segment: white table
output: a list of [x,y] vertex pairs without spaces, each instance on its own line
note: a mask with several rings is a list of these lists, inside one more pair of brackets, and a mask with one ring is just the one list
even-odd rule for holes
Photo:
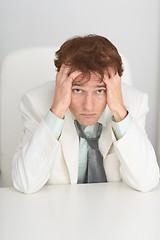
[[128,187],[123,183],[106,183],[102,184],[67,185],[57,185],[47,186],[37,193],[26,195],[19,192],[12,188],[0,188],[0,239],[3,240],[87,240],[160,240],[160,185],[154,190],[148,193],[142,193],[134,190]]

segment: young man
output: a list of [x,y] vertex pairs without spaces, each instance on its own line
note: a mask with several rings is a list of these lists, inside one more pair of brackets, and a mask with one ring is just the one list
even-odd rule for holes
[[48,82],[26,93],[22,98],[20,108],[22,118],[24,126],[24,135],[15,154],[13,164],[13,174],[12,172],[14,186],[20,191],[27,193],[35,192],[39,190],[46,184],[68,184],[105,182],[116,181],[123,181],[131,187],[140,191],[149,191],[157,185],[159,180],[159,170],[155,154],[152,146],[148,139],[145,130],[145,120],[148,110],[147,95],[125,84],[121,83],[121,78],[123,71],[121,58],[117,50],[110,41],[103,37],[95,35],[91,35],[83,37],[77,37],[66,41],[56,53],[55,65],[57,69],[56,82]]

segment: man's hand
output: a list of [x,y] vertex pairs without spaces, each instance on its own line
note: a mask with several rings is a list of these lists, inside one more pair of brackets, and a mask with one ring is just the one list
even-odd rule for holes
[[125,106],[123,102],[123,100],[121,88],[121,78],[118,74],[118,72],[116,75],[113,69],[109,69],[104,75],[104,79],[103,80],[106,85],[107,93],[107,102],[108,106],[112,113],[114,117],[116,122],[118,122],[124,119],[127,115],[127,111]]
[[72,84],[73,80],[79,75],[82,73],[79,71],[75,71],[71,73],[71,68],[66,66],[67,65],[62,64],[61,68],[59,72],[57,72],[56,79],[56,85],[55,92],[54,101],[52,105],[51,110],[56,116],[62,119],[63,119],[65,114],[69,107],[71,102]]

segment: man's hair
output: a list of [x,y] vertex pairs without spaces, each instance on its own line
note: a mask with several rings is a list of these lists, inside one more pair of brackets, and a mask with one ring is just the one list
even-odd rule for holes
[[89,76],[91,72],[96,72],[100,74],[103,79],[104,73],[104,71],[108,71],[106,70],[111,67],[111,68],[115,70],[115,74],[116,73],[118,72],[119,76],[122,76],[123,71],[122,62],[121,58],[118,52],[116,47],[106,38],[101,36],[91,34],[91,35],[84,36],[80,36],[72,38],[63,43],[59,50],[56,53],[55,65],[57,69],[57,71],[60,71],[61,65],[64,64],[68,66],[73,70],[79,70],[84,74],[89,74]]

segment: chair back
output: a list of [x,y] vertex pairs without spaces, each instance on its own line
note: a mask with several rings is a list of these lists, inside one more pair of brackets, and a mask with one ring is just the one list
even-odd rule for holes
[[[9,54],[3,61],[1,66],[0,77],[0,89],[1,93],[0,98],[0,114],[1,112],[0,126],[0,187],[8,187],[12,186],[12,180],[11,176],[12,162],[13,156],[17,149],[18,143],[21,138],[23,133],[19,111],[19,103],[22,96],[25,92],[45,82],[55,79],[56,72],[54,64],[55,51],[59,49],[55,47],[37,47],[35,48],[27,48],[18,50]],[[121,80],[131,85],[131,78],[128,61],[122,56],[122,59],[124,63],[124,74]]]

